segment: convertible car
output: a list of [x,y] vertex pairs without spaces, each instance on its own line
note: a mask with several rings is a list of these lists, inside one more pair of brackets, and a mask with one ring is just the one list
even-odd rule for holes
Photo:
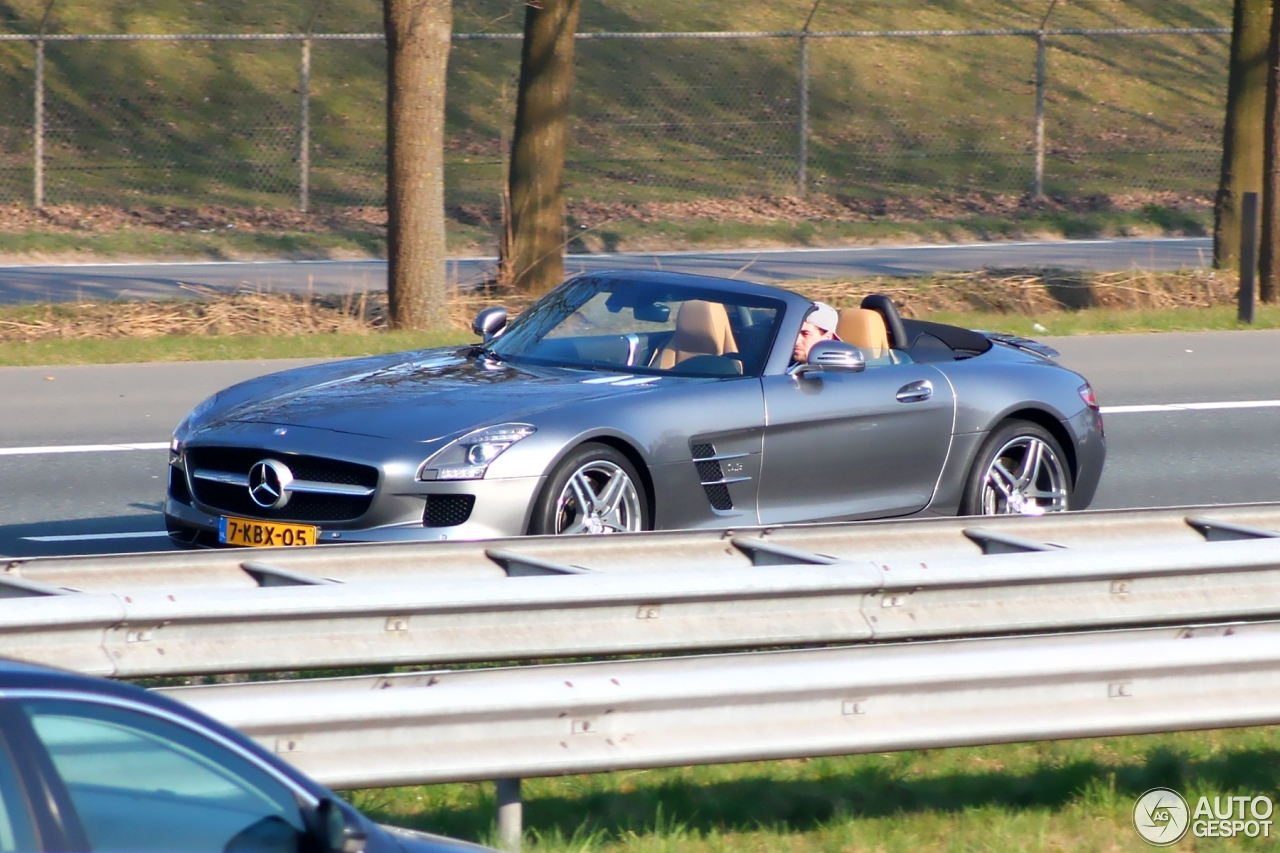
[[309,545],[334,541],[461,540],[529,534],[594,534],[674,528],[718,528],[933,514],[1040,514],[1087,507],[1099,482],[1105,454],[1102,419],[1085,378],[1053,362],[1054,352],[1032,341],[902,318],[888,297],[877,295],[839,313],[838,338],[814,344],[803,363],[793,363],[794,343],[813,302],[783,289],[709,277],[632,271],[583,275],[569,280],[509,323],[503,308],[488,308],[475,319],[478,344],[357,359],[285,371],[233,386],[204,401],[182,421],[172,436],[166,518],[171,538],[180,545]]

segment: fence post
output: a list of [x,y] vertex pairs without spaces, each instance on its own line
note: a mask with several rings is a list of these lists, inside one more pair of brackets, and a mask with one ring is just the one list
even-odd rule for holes
[[1245,192],[1243,196],[1241,216],[1241,230],[1240,267],[1238,301],[1238,318],[1240,322],[1252,324],[1254,320],[1255,292],[1255,273],[1257,261],[1259,194],[1255,192]]
[[35,209],[42,209],[44,201],[44,39],[36,39],[34,99],[33,151],[33,205]]
[[797,188],[798,194],[802,199],[807,193],[807,140],[809,129],[809,38],[806,30],[800,37],[799,108]]
[[302,40],[299,93],[300,91],[299,175],[299,207],[301,212],[306,213],[309,209],[310,134],[311,129],[310,122],[309,93],[312,39],[308,37]]
[[1037,34],[1035,113],[1035,153],[1033,198],[1038,200],[1044,197],[1044,188],[1043,184],[1045,143],[1044,120],[1046,77],[1046,37],[1042,28]]
[[522,820],[521,779],[504,779],[496,781],[497,825],[500,848],[508,853],[519,853],[521,846],[523,833]]

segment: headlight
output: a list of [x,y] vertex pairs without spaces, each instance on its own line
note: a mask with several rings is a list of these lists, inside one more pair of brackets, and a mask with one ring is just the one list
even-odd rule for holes
[[179,444],[193,424],[213,409],[217,403],[219,394],[215,393],[201,402],[182,420],[174,431],[170,449],[176,452],[175,443]]
[[474,431],[464,436],[440,451],[424,463],[419,473],[419,480],[466,480],[483,478],[489,465],[513,444],[535,433],[537,428],[526,424],[504,424]]

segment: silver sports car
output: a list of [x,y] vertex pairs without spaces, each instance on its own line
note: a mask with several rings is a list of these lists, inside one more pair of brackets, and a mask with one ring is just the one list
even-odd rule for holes
[[614,272],[572,278],[508,324],[505,311],[491,307],[476,318],[477,345],[362,358],[280,372],[233,386],[202,402],[177,428],[172,439],[166,516],[171,538],[183,545],[308,545],[333,541],[462,540],[527,534],[583,534],[679,528],[733,527],[930,514],[1039,514],[1087,507],[1099,482],[1105,455],[1103,425],[1093,393],[1085,378],[1052,362],[1053,351],[1031,341],[901,318],[889,298],[875,295],[839,313],[838,339],[816,343],[800,364],[793,361],[798,333],[814,303],[787,290],[715,278],[669,273]]

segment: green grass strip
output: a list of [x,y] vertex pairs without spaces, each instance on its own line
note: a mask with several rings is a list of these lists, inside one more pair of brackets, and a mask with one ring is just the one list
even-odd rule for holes
[[[526,780],[523,787],[526,850],[540,853],[740,853],[744,851],[803,853],[962,851],[1147,851],[1130,822],[1135,799],[1154,786],[1178,789],[1194,808],[1199,796],[1267,795],[1276,800],[1280,783],[1280,728],[1259,728],[1078,740],[642,771]],[[495,844],[493,788],[486,784],[455,784],[353,792],[349,797],[378,820]],[[1270,839],[1187,839],[1175,849],[1225,851],[1275,849],[1275,825]]]

